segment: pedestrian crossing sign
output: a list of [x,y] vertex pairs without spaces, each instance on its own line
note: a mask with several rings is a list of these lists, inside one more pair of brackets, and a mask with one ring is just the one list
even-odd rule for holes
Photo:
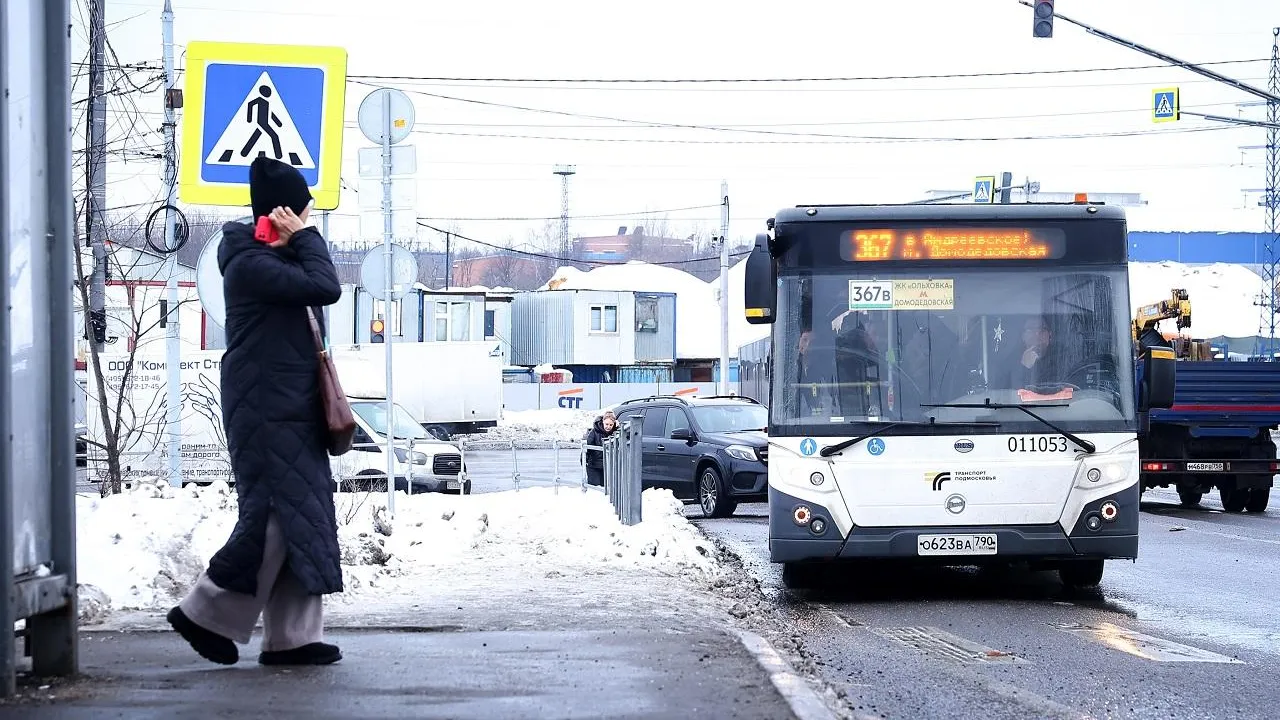
[[1179,88],[1166,88],[1153,90],[1152,111],[1153,122],[1165,122],[1176,121],[1180,119],[1180,97]]
[[249,204],[248,169],[254,159],[264,155],[296,167],[309,184],[317,209],[332,210],[339,205],[347,56],[344,48],[328,47],[205,42],[188,43],[186,61],[185,111],[183,117],[179,193],[185,203],[241,207]]
[[995,181],[995,176],[980,176],[975,178],[974,184],[973,197],[974,203],[994,203]]

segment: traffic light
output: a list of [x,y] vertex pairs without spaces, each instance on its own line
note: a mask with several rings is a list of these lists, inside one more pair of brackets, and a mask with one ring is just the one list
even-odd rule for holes
[[1034,0],[1033,13],[1034,17],[1033,36],[1039,38],[1052,38],[1053,34],[1054,6],[1054,0]]
[[385,338],[384,334],[385,326],[385,322],[381,319],[374,319],[371,324],[371,343],[385,343]]

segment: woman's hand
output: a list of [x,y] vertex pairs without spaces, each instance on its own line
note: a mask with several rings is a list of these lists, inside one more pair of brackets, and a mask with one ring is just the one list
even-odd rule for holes
[[279,235],[279,239],[269,245],[276,248],[286,245],[294,234],[305,226],[302,220],[289,207],[276,207],[269,216]]

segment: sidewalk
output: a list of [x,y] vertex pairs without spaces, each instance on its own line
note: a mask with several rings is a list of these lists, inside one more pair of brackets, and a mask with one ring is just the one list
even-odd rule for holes
[[[200,659],[155,613],[115,614],[98,629],[82,633],[82,679],[72,682],[54,681],[43,692],[29,685],[20,704],[0,704],[0,717],[37,720],[164,719],[243,717],[338,719],[377,718],[740,718],[746,720],[828,717],[816,696],[768,651],[755,647],[761,640],[747,635],[751,648],[721,621],[708,598],[689,594],[679,579],[632,578],[649,582],[602,598],[572,578],[550,578],[536,595],[493,588],[486,595],[464,590],[447,606],[428,593],[419,607],[355,607],[336,604],[329,613],[328,639],[343,647],[344,661],[329,667],[280,669],[257,666],[257,641],[242,648],[238,666],[220,667]],[[798,716],[770,678],[782,672],[781,684],[802,711]]]

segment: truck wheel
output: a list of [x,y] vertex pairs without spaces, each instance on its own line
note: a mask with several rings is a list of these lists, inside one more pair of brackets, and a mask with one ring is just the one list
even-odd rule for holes
[[1248,489],[1238,489],[1233,483],[1229,485],[1221,485],[1219,488],[1220,498],[1225,510],[1230,513],[1238,513],[1244,510],[1250,494]]
[[1271,488],[1255,488],[1249,491],[1249,496],[1246,505],[1247,512],[1254,513],[1264,513],[1268,505]]
[[1203,495],[1203,491],[1197,488],[1191,489],[1178,488],[1177,490],[1181,503],[1185,507],[1195,507],[1200,505]]
[[1094,587],[1099,584],[1104,573],[1104,560],[1097,559],[1065,561],[1058,570],[1062,584],[1068,588],[1074,589]]

